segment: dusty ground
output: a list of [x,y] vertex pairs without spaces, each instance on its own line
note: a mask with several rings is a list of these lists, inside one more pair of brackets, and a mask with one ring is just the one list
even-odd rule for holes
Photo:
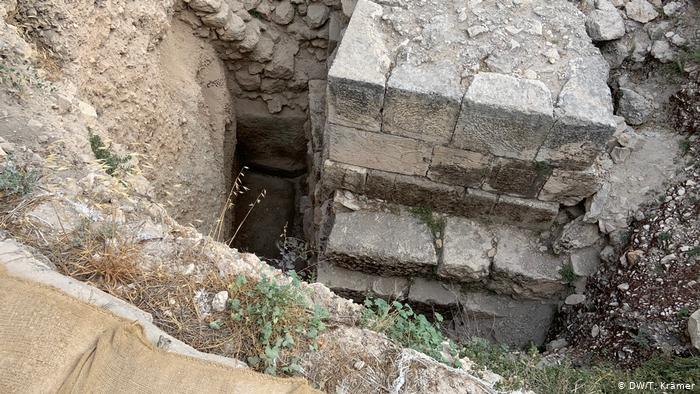
[[54,82],[62,93],[77,96],[95,107],[98,120],[105,130],[104,137],[119,143],[125,151],[141,154],[141,166],[143,173],[151,182],[157,197],[177,220],[194,226],[205,233],[209,232],[227,195],[233,163],[233,148],[235,144],[235,115],[222,64],[208,41],[192,35],[189,26],[172,17],[175,10],[174,1],[150,2],[110,1],[78,6],[55,0],[26,1],[20,0],[11,21],[37,46],[44,65],[43,78]]

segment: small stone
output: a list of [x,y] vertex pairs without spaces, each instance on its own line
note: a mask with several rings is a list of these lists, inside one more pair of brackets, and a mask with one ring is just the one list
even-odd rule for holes
[[629,147],[633,151],[637,151],[642,148],[646,140],[639,134],[633,131],[628,131],[620,134],[617,138],[618,143],[624,147]]
[[313,29],[319,28],[325,24],[328,19],[330,11],[329,7],[321,3],[314,3],[309,5],[307,10],[307,14],[305,18],[306,23]]
[[669,263],[669,262],[677,260],[677,256],[674,254],[669,254],[661,259],[660,263],[663,264]]
[[586,298],[586,296],[582,294],[572,294],[568,296],[567,296],[565,300],[565,304],[570,305],[577,305],[585,302]]
[[662,63],[668,63],[674,60],[675,54],[669,43],[665,40],[658,40],[653,42],[651,49],[651,55]]
[[688,322],[688,333],[692,344],[696,349],[700,350],[700,309],[698,309],[689,317]]
[[621,88],[620,91],[621,95],[618,104],[618,115],[623,116],[628,124],[633,125],[640,125],[647,121],[653,110],[653,106],[650,100],[633,90],[625,88]]
[[629,157],[631,154],[631,150],[630,148],[618,147],[614,147],[610,155],[612,159],[615,164],[621,164],[625,162]]
[[597,325],[593,325],[593,326],[591,329],[591,337],[596,338],[600,333],[600,327]]
[[560,338],[552,341],[547,344],[546,347],[547,351],[552,351],[561,349],[566,347],[569,345],[565,338]]
[[618,284],[617,288],[622,291],[626,291],[629,290],[630,286],[628,283],[623,283],[619,285]]
[[229,298],[229,296],[228,292],[224,290],[224,291],[217,292],[212,301],[212,309],[217,312],[223,312],[226,308],[226,304]]
[[645,0],[632,0],[625,5],[625,9],[627,16],[631,19],[641,23],[646,23],[658,17],[658,13],[652,4],[651,4]]
[[598,42],[614,40],[622,37],[625,33],[625,27],[623,19],[617,10],[613,7],[612,9],[596,10],[589,14],[586,21],[586,31],[594,42]]
[[353,364],[353,367],[358,370],[360,370],[365,367],[365,362],[361,360],[359,360]]
[[682,2],[672,1],[663,6],[663,10],[665,15],[670,16],[672,16],[676,14],[683,6]]
[[272,21],[278,24],[282,25],[286,25],[292,22],[294,18],[295,10],[293,5],[288,1],[284,1],[277,5],[271,17]]
[[475,37],[479,35],[488,31],[488,28],[482,25],[476,25],[471,27],[470,26],[467,30],[468,35],[469,33],[469,37]]

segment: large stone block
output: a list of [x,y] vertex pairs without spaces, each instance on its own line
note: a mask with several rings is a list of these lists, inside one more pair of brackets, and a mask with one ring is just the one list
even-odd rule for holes
[[545,202],[535,200],[525,199],[509,196],[501,195],[493,210],[492,215],[496,221],[502,221],[508,223],[516,224],[519,226],[529,228],[539,228],[544,229],[549,227],[559,211],[559,203]]
[[493,294],[485,292],[466,292],[462,294],[461,315],[455,319],[455,331],[466,338],[477,336],[515,348],[524,348],[533,343],[538,346],[543,345],[556,311],[556,305],[542,301],[530,300],[517,300],[507,296]]
[[551,170],[546,164],[520,160],[503,158],[497,158],[494,162],[493,166],[484,186],[485,190],[492,190],[504,193],[526,197],[536,197],[548,177]]
[[465,338],[477,336],[499,343],[518,348],[528,346],[531,342],[537,345],[543,344],[556,311],[556,306],[547,302],[535,300],[517,300],[505,295],[500,295],[487,292],[479,292],[465,291],[458,285],[428,279],[418,278],[413,281],[409,290],[408,300],[421,309],[452,312],[453,329],[456,334]]
[[494,236],[491,230],[486,226],[471,220],[449,216],[445,221],[442,255],[442,259],[438,267],[438,275],[447,279],[462,282],[478,280],[487,276],[491,262],[489,252],[494,246]]
[[406,63],[394,68],[388,80],[383,112],[383,131],[393,134],[401,135],[437,143],[446,144],[451,141],[460,108],[463,92],[459,82],[460,78],[459,70],[453,64],[439,63],[428,63],[417,66]]
[[461,302],[460,285],[453,284],[422,278],[416,278],[411,285],[409,291],[408,298],[410,302],[433,306],[456,306]]
[[591,168],[583,171],[574,171],[555,169],[544,185],[538,196],[541,201],[555,201],[568,206],[572,206],[577,204],[584,199],[594,194],[600,189],[601,181],[600,176],[595,169]]
[[389,213],[357,211],[355,212],[336,212],[335,220],[322,259],[344,268],[382,275],[431,275],[437,266],[437,259],[432,234],[426,225],[413,215],[397,215]]
[[433,156],[428,173],[428,177],[433,180],[438,182],[471,187],[480,187],[483,181],[484,177],[488,174],[491,160],[489,156],[480,153],[467,151],[458,149],[454,149],[441,146],[436,146],[433,151]]
[[356,193],[361,193],[364,191],[367,175],[367,169],[360,167],[334,162],[330,160],[324,160],[321,177],[322,188],[322,197],[326,199],[334,190],[341,189],[349,190]]
[[317,281],[325,285],[337,293],[357,300],[361,300],[368,296],[375,296],[393,300],[397,299],[402,301],[407,296],[409,285],[408,279],[399,277],[393,277],[377,276],[350,270],[339,267],[324,261],[319,261],[317,273]]
[[387,76],[391,62],[381,24],[382,6],[367,0],[359,0],[330,70],[328,76],[328,120],[333,123],[373,131],[381,131],[381,115]]
[[556,123],[539,152],[536,160],[550,163],[555,167],[574,170],[583,170],[591,165],[604,148],[606,143],[615,130],[616,124],[613,115],[613,110],[610,90],[607,84],[608,66],[602,56],[598,55],[593,57],[575,59],[569,62],[569,79],[564,85],[559,95],[555,112]]
[[409,175],[425,175],[428,169],[432,148],[428,145],[412,139],[389,135],[369,132],[332,124],[328,124],[324,138],[325,150],[329,159],[339,162],[374,169]]
[[495,291],[525,297],[551,297],[559,294],[566,289],[559,272],[564,263],[563,259],[550,253],[541,251],[542,246],[536,233],[512,226],[501,226],[495,230],[497,241],[497,248],[492,267],[492,276],[494,280],[489,286]]
[[532,161],[553,124],[552,101],[550,90],[540,81],[521,79],[506,75],[491,73],[480,73],[475,76],[464,97],[452,144],[460,148],[490,153],[494,155]]
[[394,186],[391,200],[397,203],[410,206],[425,207],[429,207],[441,212],[450,212],[456,204],[460,204],[464,193],[464,188],[437,183],[424,178],[413,177],[402,175],[397,175],[394,179]]
[[462,216],[476,218],[490,216],[498,200],[498,195],[476,189],[467,188],[461,202],[450,209],[450,213],[456,214]]

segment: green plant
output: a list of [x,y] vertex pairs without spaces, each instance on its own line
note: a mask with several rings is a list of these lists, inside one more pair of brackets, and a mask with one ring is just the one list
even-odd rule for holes
[[258,19],[264,19],[264,15],[258,11],[254,9],[252,9],[248,11],[250,15]]
[[569,284],[573,283],[578,277],[574,271],[573,266],[571,263],[565,265],[560,268],[559,273],[565,282]]
[[245,330],[256,335],[256,346],[257,354],[248,357],[248,363],[252,367],[273,375],[279,372],[290,374],[302,372],[297,359],[294,355],[294,350],[306,343],[310,351],[316,349],[318,336],[326,329],[324,322],[329,316],[327,311],[318,305],[310,308],[301,289],[299,280],[294,277],[288,284],[280,284],[268,278],[264,277],[258,281],[253,281],[239,275],[234,282],[229,285],[228,289],[230,296],[227,306],[230,311],[230,319],[236,324],[236,328]]
[[688,308],[686,307],[681,307],[676,313],[676,315],[679,319],[686,320],[689,318],[690,314],[690,312]]
[[414,215],[422,222],[427,225],[431,232],[435,238],[439,238],[441,236],[445,223],[443,222],[445,221],[433,214],[432,208],[428,207],[412,207],[408,210]]
[[505,346],[492,344],[483,338],[471,338],[460,350],[460,357],[467,357],[476,364],[471,370],[477,372],[487,368],[505,378],[497,384],[497,388],[510,391],[520,389],[531,390],[537,393],[597,393],[620,392],[619,384],[640,381],[696,383],[700,374],[700,357],[654,358],[631,370],[624,370],[604,363],[588,367],[574,367],[565,359],[555,363],[543,363],[543,358],[536,348],[532,347],[526,352],[511,351]]
[[0,174],[0,192],[6,196],[14,196],[12,195],[22,196],[30,193],[34,188],[39,178],[39,175],[37,171],[18,167],[12,157],[9,155]]
[[450,356],[457,356],[456,345],[451,341],[446,339],[439,326],[443,319],[439,313],[434,314],[435,322],[431,322],[422,314],[415,313],[409,305],[394,301],[390,304],[379,298],[374,299],[365,299],[362,314],[361,325],[375,331],[383,333],[403,346],[419,351],[441,362],[452,365],[460,363],[451,361],[456,358],[447,359],[442,351],[446,350],[442,344],[447,343]]
[[550,175],[553,171],[553,167],[547,162],[542,161],[538,161],[534,163],[535,169],[535,170],[539,176],[546,176]]
[[667,242],[671,240],[672,239],[672,235],[671,232],[667,232],[669,231],[660,233],[658,237],[660,241]]
[[117,176],[117,170],[121,169],[126,170],[124,165],[131,159],[130,155],[122,157],[112,153],[108,147],[103,142],[100,136],[90,132],[89,135],[89,140],[92,151],[95,157],[104,168],[107,173],[112,176]]
[[691,144],[689,140],[688,139],[684,139],[679,142],[679,147],[683,156],[687,155],[691,148]]
[[696,256],[700,255],[700,247],[694,247],[687,252],[689,256]]

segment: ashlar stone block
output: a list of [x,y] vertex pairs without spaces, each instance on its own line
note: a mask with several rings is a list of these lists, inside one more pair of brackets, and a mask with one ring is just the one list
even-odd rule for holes
[[460,83],[460,74],[458,68],[451,64],[441,63],[429,63],[418,66],[406,63],[394,68],[388,80],[383,113],[383,132],[400,135],[436,143],[446,144],[451,141],[460,108],[463,93]]
[[496,229],[497,248],[492,267],[492,275],[495,280],[491,287],[500,292],[526,297],[550,297],[562,293],[566,288],[559,272],[564,263],[563,259],[550,253],[541,251],[537,233],[510,226],[501,226]]
[[522,227],[528,228],[545,229],[549,227],[559,211],[559,204],[554,202],[545,202],[536,200],[526,199],[504,195],[500,195],[491,215],[495,220],[515,224]]
[[444,278],[461,282],[475,281],[488,276],[491,260],[488,255],[489,251],[493,248],[494,236],[492,232],[487,226],[468,219],[453,217],[448,217],[445,221],[442,255],[442,259],[438,267],[438,275]]
[[437,182],[470,187],[480,187],[486,175],[488,174],[491,162],[490,156],[480,153],[444,147],[442,146],[436,146],[433,151],[433,156],[428,173],[428,177]]
[[528,160],[533,160],[551,128],[553,124],[553,110],[551,94],[546,85],[540,81],[516,78],[511,76],[494,73],[480,73],[475,76],[464,97],[452,144],[461,149],[490,153],[497,156]]
[[409,285],[408,279],[400,277],[391,277],[371,275],[361,272],[346,269],[336,266],[325,261],[319,261],[318,265],[317,276],[318,282],[322,283],[337,293],[348,296],[355,299],[362,299],[370,294],[376,296],[393,300],[402,300],[407,296]]
[[601,177],[595,169],[591,168],[581,171],[575,171],[555,169],[550,176],[540,192],[538,198],[543,201],[555,201],[568,206],[572,206],[577,204],[584,199],[594,194],[600,189],[601,183]]
[[607,84],[608,67],[601,55],[570,60],[569,69],[570,77],[563,87],[559,95],[555,112],[556,123],[537,155],[537,160],[550,163],[555,167],[572,170],[581,170],[591,166],[597,156],[604,148],[607,141],[612,135],[616,127],[613,111],[610,89]]
[[372,274],[387,275],[431,275],[437,267],[437,259],[432,235],[427,225],[412,215],[399,215],[381,212],[354,211],[356,212],[337,212],[322,259],[341,267]]
[[409,175],[419,175],[424,176],[427,172],[432,151],[432,147],[427,144],[409,138],[369,132],[332,124],[328,124],[324,141],[328,158],[334,161],[374,169]]
[[386,40],[381,25],[382,6],[367,0],[359,0],[330,70],[328,76],[328,118],[331,123],[373,131],[381,131],[381,111],[383,106],[386,81],[391,62]]
[[492,190],[504,193],[526,197],[536,197],[545,182],[551,171],[550,167],[545,163],[540,163],[504,158],[497,158],[494,163],[491,171],[484,186],[485,190]]

